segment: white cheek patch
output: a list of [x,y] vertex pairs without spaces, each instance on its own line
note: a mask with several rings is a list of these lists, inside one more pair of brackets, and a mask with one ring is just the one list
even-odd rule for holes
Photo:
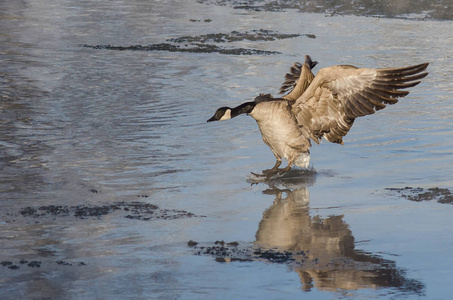
[[231,119],[231,110],[226,110],[224,115],[221,117],[219,121],[223,121]]

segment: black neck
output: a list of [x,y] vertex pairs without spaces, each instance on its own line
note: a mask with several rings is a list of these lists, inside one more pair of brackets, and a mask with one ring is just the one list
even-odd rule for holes
[[252,112],[254,108],[257,103],[255,102],[246,102],[236,107],[231,109],[231,118],[233,118],[241,114],[245,114],[244,113],[248,114]]

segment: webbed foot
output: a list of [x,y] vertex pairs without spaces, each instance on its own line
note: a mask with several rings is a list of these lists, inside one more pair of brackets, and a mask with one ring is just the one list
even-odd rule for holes
[[266,169],[262,171],[262,174],[266,176],[266,177],[270,177],[278,172],[279,169],[276,167],[275,167],[271,169]]
[[[267,169],[262,171],[262,175],[261,176],[266,176],[264,177],[270,178],[275,175],[277,174],[282,175],[287,172],[291,170],[291,168],[288,164],[288,166],[284,168],[275,168],[275,167],[271,169]],[[253,174],[259,176],[260,176],[260,175],[252,173]]]

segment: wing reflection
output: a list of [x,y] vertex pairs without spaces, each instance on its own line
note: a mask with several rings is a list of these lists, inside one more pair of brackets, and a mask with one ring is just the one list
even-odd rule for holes
[[386,287],[397,288],[399,292],[423,294],[424,285],[416,280],[406,278],[404,271],[396,266],[395,262],[355,249],[354,237],[347,223],[343,222],[343,215],[331,216],[324,218],[318,215],[310,215],[308,186],[314,183],[316,173],[310,176],[266,182],[270,187],[262,193],[275,195],[275,200],[272,206],[265,211],[256,234],[256,246],[264,251],[270,251],[290,254],[294,263],[294,269],[299,275],[304,290],[309,291],[314,287],[319,290],[334,291],[347,291],[368,288],[381,288]]

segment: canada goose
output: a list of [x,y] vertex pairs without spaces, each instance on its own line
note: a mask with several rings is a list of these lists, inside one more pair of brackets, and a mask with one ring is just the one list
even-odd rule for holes
[[[417,85],[428,73],[422,73],[430,64],[426,63],[402,68],[359,68],[349,65],[339,65],[321,69],[315,77],[311,70],[316,65],[307,54],[303,66],[295,64],[291,70],[292,74],[287,74],[286,81],[281,90],[285,91],[292,88],[288,94],[280,98],[274,98],[269,94],[261,94],[252,102],[246,102],[234,108],[224,107],[219,108],[207,122],[228,120],[244,113],[253,117],[259,126],[263,140],[270,148],[276,158],[276,163],[271,169],[263,170],[263,175],[270,177],[275,174],[289,171],[293,164],[302,168],[307,168],[309,164],[311,140],[317,143],[323,137],[330,142],[343,144],[343,137],[347,134],[356,118],[371,114],[378,110],[385,108],[387,104],[397,104],[397,98],[406,96],[409,92],[402,90]],[[283,157],[289,162],[287,167],[279,169]],[[298,84],[293,85],[296,79]]]

